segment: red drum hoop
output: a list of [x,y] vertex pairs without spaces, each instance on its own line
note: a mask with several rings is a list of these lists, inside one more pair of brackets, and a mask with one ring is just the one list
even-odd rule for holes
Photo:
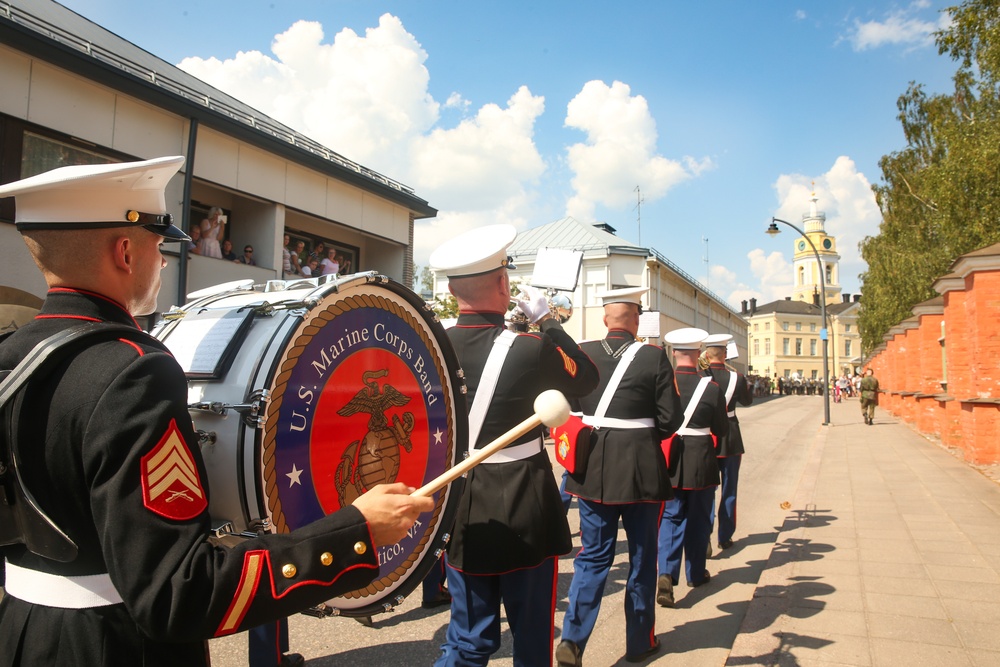
[[[400,481],[419,488],[462,460],[467,432],[467,412],[458,362],[441,324],[416,294],[373,271],[319,284],[314,280],[278,285],[275,291],[256,292],[241,283],[222,286],[219,294],[206,289],[180,311],[169,313],[153,333],[173,349],[189,377],[189,403],[196,429],[215,434],[215,442],[202,446],[212,495],[208,509],[215,519],[245,531],[267,517],[274,532],[288,532],[346,506],[376,484]],[[380,577],[367,587],[329,601],[327,614],[365,616],[393,609],[419,584],[446,547],[460,492],[459,485],[450,485],[436,494],[434,510],[423,515],[401,543],[379,548]]]

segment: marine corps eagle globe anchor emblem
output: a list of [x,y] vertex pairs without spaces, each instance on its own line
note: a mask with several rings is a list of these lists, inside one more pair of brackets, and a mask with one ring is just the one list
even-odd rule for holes
[[388,375],[388,369],[363,372],[362,380],[365,386],[345,405],[337,411],[340,416],[347,417],[361,412],[369,414],[368,431],[362,439],[353,441],[345,450],[337,469],[335,479],[340,505],[346,507],[367,490],[381,483],[391,483],[395,481],[400,467],[400,445],[408,452],[412,451],[411,433],[414,427],[414,415],[410,412],[403,412],[402,419],[394,413],[391,424],[386,415],[387,410],[407,404],[411,399],[387,383],[380,387],[377,379]]

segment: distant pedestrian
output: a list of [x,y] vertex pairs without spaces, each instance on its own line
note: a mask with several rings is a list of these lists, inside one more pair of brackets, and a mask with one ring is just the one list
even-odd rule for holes
[[860,382],[861,407],[863,416],[866,424],[872,425],[875,408],[878,402],[879,382],[874,376],[872,368],[868,368],[865,372],[865,376]]

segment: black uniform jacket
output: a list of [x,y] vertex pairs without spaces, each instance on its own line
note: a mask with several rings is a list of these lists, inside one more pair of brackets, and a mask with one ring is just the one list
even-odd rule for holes
[[[610,504],[668,500],[674,497],[660,443],[680,426],[683,416],[674,380],[673,368],[663,350],[653,345],[643,345],[629,365],[608,407],[605,417],[624,419],[652,418],[655,426],[647,428],[597,428],[592,432],[589,458],[582,475],[572,475],[567,479],[566,490],[571,494],[597,502]],[[601,340],[582,343],[581,348],[596,363],[601,379],[597,389],[588,395],[573,401],[573,409],[592,417],[620,359],[606,352]],[[621,330],[610,330],[605,340],[613,353],[634,341],[632,334]]]
[[[42,558],[19,547],[6,548],[4,557],[15,565],[52,574],[74,576],[107,573],[124,603],[86,609],[69,609],[31,604],[6,594],[0,605],[0,665],[202,665],[207,660],[205,639],[253,627],[367,585],[379,571],[370,531],[360,512],[349,507],[290,534],[263,536],[226,549],[209,541],[206,472],[187,409],[187,384],[181,368],[156,340],[147,343],[118,340],[95,344],[74,352],[38,383],[30,381],[19,415],[20,474],[42,508],[80,548],[76,558],[66,564]],[[115,322],[139,327],[122,306],[98,294],[60,288],[51,290],[37,318],[0,343],[0,369],[11,369],[40,341],[58,331],[86,322]]]
[[[749,406],[753,401],[753,395],[744,375],[737,372],[735,392],[727,405],[727,414],[733,412],[733,416],[729,417],[729,430],[726,436],[718,438],[717,453],[718,457],[725,457],[745,454],[745,449],[736,412],[736,405]],[[730,370],[720,363],[712,363],[706,373],[719,385],[724,400],[731,378]]]
[[[483,463],[470,470],[459,505],[448,557],[450,566],[469,574],[497,574],[538,565],[547,558],[568,553],[572,547],[567,520],[548,454],[545,450],[526,459],[502,463]],[[598,374],[595,365],[554,319],[541,323],[541,334],[519,334],[508,353],[478,439],[479,447],[490,443],[534,413],[533,403],[538,394],[547,389],[558,389],[569,398],[588,394],[598,383]],[[503,330],[504,320],[501,314],[463,312],[448,333],[464,372],[468,390],[467,403],[471,409],[487,359],[495,339]],[[522,444],[541,437],[542,430],[540,426],[507,446]]]
[[[680,442],[681,451],[677,453],[671,452],[671,457],[678,460],[676,469],[672,471],[671,482],[675,489],[702,489],[721,483],[715,446],[711,435],[685,435],[674,440],[673,448]],[[729,422],[726,415],[724,395],[716,383],[710,382],[686,427],[691,428],[710,428],[713,436],[722,437],[728,433]],[[679,366],[675,372],[682,408],[686,409],[702,376],[694,367]]]

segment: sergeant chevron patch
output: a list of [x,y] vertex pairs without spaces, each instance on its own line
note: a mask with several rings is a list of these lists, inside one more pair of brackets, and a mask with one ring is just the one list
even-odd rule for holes
[[194,459],[177,426],[175,420],[171,420],[170,424],[156,447],[141,459],[141,471],[144,505],[153,512],[169,519],[187,520],[195,517],[207,508],[207,500]]

